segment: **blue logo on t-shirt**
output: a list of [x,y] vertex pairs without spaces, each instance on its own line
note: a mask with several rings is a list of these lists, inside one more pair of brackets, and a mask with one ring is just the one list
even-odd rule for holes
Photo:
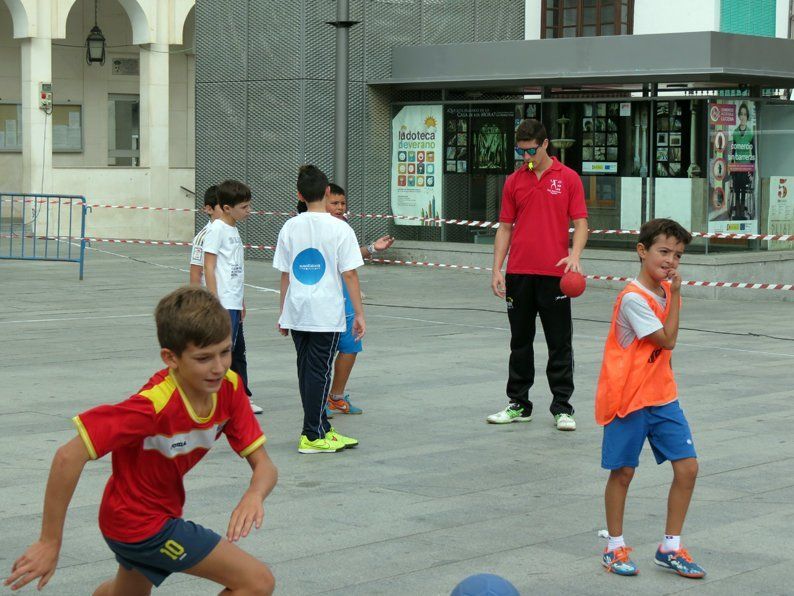
[[321,253],[317,249],[309,248],[298,254],[293,263],[292,270],[295,278],[303,284],[308,285],[313,285],[319,282],[323,277],[326,267],[325,261]]

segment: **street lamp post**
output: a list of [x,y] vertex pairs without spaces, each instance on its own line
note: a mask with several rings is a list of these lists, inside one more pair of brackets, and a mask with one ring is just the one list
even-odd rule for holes
[[348,134],[348,86],[349,34],[349,29],[359,22],[349,20],[349,0],[337,0],[337,16],[336,21],[326,22],[336,28],[335,85],[334,153],[334,182],[339,185],[347,191]]

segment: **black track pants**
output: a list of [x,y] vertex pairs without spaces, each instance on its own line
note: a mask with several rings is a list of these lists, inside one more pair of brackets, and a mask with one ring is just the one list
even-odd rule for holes
[[531,413],[533,406],[528,394],[535,381],[534,354],[533,344],[536,327],[536,318],[539,313],[547,344],[549,356],[546,372],[552,395],[551,414],[572,414],[574,410],[569,402],[574,389],[573,376],[572,324],[570,299],[561,292],[558,277],[534,275],[506,274],[506,293],[507,309],[511,332],[509,374],[506,393],[510,401],[522,405],[526,411]]

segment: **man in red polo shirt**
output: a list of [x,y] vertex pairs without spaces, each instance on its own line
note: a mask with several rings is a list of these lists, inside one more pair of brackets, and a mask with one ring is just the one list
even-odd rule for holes
[[[580,256],[586,244],[588,234],[587,213],[582,182],[578,174],[547,154],[548,140],[545,127],[537,119],[522,120],[516,132],[516,153],[523,158],[523,166],[506,179],[503,191],[500,222],[495,239],[492,281],[492,289],[495,295],[506,300],[511,332],[509,374],[506,393],[510,403],[505,409],[486,418],[489,423],[500,424],[531,421],[533,405],[528,395],[535,378],[533,344],[538,313],[544,330],[549,356],[546,372],[552,395],[551,410],[557,429],[571,431],[576,429],[570,398],[574,390],[573,373],[572,326],[570,299],[561,292],[559,283],[562,275],[569,270],[581,272]],[[571,220],[574,228],[572,247],[569,251],[569,228]],[[509,251],[506,277],[500,272]]]

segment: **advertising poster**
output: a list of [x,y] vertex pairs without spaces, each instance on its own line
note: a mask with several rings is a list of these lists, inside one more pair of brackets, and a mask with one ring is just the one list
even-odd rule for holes
[[748,100],[726,100],[718,102],[710,102],[708,107],[709,161],[709,187],[708,232],[747,233],[758,233],[758,198],[760,182],[756,178],[756,103]]
[[[770,177],[768,224],[767,233],[774,235],[794,234],[794,176],[774,176]],[[769,241],[769,250],[781,250],[794,248],[794,242],[784,241]]]
[[[444,162],[442,154],[443,146],[443,107],[436,105],[403,106],[392,122],[392,153],[391,206],[393,215],[400,216],[426,218],[442,218],[442,173],[439,169]],[[431,222],[395,218],[395,225],[438,225]]]

